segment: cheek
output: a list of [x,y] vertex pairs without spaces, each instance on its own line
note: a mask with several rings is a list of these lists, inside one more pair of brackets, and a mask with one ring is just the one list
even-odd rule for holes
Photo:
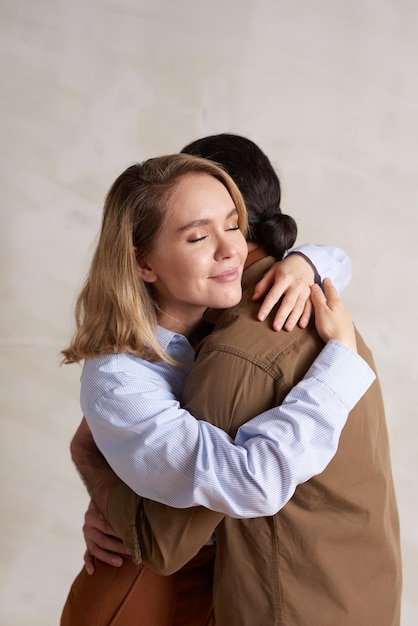
[[237,257],[239,260],[242,270],[243,268],[248,255],[248,247],[247,243],[245,239],[242,240],[237,247]]
[[197,278],[207,275],[213,266],[213,251],[205,251],[202,247],[198,250],[196,247],[196,251],[185,259],[184,260],[184,269],[185,273],[191,276],[195,276]]
[[186,258],[178,256],[174,259],[172,259],[167,269],[164,279],[170,289],[179,291],[183,291],[188,289],[195,288],[201,280],[207,273],[206,269],[207,265],[201,254],[196,254]]
[[247,258],[248,254],[248,245],[246,239],[243,237],[241,252],[242,263],[244,264]]

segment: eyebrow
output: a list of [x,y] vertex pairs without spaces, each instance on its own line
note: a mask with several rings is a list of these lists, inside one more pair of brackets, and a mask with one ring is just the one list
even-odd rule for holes
[[[182,232],[201,226],[207,225],[213,220],[207,219],[201,219],[193,220],[183,225],[177,229],[177,232]],[[236,207],[235,207],[227,214],[225,219],[228,219],[233,216],[238,215],[238,211]]]

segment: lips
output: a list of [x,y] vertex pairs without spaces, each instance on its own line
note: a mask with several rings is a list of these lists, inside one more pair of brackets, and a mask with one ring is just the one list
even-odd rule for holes
[[218,282],[224,283],[228,283],[233,282],[240,278],[240,273],[238,268],[232,268],[234,269],[227,270],[209,278]]

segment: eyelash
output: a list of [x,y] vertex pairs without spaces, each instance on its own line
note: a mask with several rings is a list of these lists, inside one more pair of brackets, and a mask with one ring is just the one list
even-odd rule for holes
[[205,236],[202,237],[194,239],[188,239],[187,242],[192,243],[198,242],[203,240],[207,237]]
[[[186,240],[190,243],[193,243],[198,242],[203,240],[208,236],[205,236],[194,239],[190,239]],[[235,231],[239,230],[239,226],[238,225],[227,229],[225,230],[229,231]]]

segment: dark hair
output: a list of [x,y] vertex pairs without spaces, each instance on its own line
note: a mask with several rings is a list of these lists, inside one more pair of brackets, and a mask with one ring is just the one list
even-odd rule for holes
[[268,158],[256,144],[249,139],[236,135],[223,133],[202,138],[195,141],[183,148],[182,152],[212,160],[223,167],[232,178],[242,193],[248,213],[249,226],[247,239],[256,241],[265,248],[268,253],[279,259],[283,257],[285,251],[292,247],[296,239],[297,233],[296,223],[292,217],[282,214],[280,206],[281,196],[280,181]]

